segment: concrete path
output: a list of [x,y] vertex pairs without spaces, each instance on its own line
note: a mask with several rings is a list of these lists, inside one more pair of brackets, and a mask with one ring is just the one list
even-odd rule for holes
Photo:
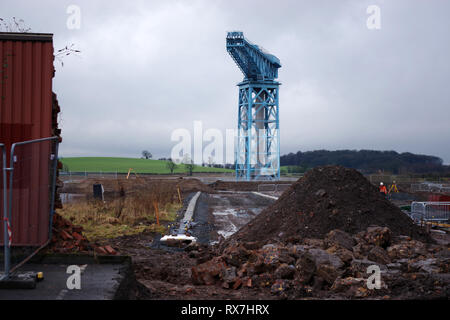
[[110,300],[114,299],[121,282],[123,281],[123,276],[121,271],[123,266],[120,264],[92,264],[78,265],[82,271],[80,279],[81,289],[69,289],[67,285],[68,278],[72,275],[67,273],[68,264],[28,264],[20,269],[20,273],[30,271],[44,273],[44,280],[36,283],[36,289],[4,289],[0,290],[0,300]]
[[192,220],[195,210],[197,202],[198,199],[201,193],[202,192],[197,192],[190,201],[186,210],[183,218],[180,222],[179,234],[184,234],[189,227],[189,225]]

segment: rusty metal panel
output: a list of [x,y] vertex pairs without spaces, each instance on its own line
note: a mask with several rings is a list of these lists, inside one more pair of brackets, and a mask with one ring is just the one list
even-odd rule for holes
[[[53,62],[54,58],[52,34],[40,34],[0,33],[0,60],[1,64],[0,73],[1,80],[0,93],[0,143],[4,143],[7,151],[8,166],[15,168],[15,179],[13,183],[12,218],[13,246],[40,246],[48,240],[50,195],[49,191],[44,186],[49,184],[50,163],[48,159],[50,147],[47,143],[17,149],[17,163],[9,163],[10,151],[13,143],[43,138],[52,137],[52,80],[54,73]],[[0,246],[3,240],[3,230],[0,230]]]

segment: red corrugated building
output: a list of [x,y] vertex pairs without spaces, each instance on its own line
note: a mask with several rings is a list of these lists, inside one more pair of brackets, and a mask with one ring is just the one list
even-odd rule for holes
[[450,195],[432,194],[428,196],[428,201],[435,202],[450,202]]
[[[53,34],[11,33],[0,33],[1,88],[0,109],[0,143],[5,144],[8,155],[8,166],[14,166],[13,198],[12,205],[12,246],[39,246],[48,241],[50,205],[51,198],[49,185],[51,184],[49,155],[53,146],[49,143],[17,148],[17,163],[9,163],[9,152],[13,143],[49,137],[59,134],[55,125],[55,114],[60,111],[52,91],[52,81],[54,74],[54,59]],[[0,244],[3,245],[3,226],[0,230]],[[1,208],[3,208],[2,200],[0,200]],[[0,183],[2,191],[4,186]]]

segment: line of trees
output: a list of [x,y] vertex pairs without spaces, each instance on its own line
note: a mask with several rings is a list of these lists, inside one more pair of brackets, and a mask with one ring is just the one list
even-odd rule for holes
[[395,174],[424,173],[437,173],[446,174],[450,173],[450,166],[443,165],[443,161],[441,158],[434,156],[413,154],[408,152],[404,153],[398,153],[394,151],[356,150],[340,150],[336,151],[320,150],[314,151],[291,153],[280,157],[281,166],[291,166],[290,170],[301,172],[313,167],[325,165],[340,165],[351,168],[357,169],[365,173],[387,172]]

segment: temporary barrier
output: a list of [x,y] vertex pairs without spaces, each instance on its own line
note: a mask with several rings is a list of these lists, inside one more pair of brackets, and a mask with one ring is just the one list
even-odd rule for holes
[[435,192],[446,193],[450,193],[450,185],[448,184],[437,183],[429,182],[422,182],[424,183],[412,184],[411,185],[411,192]]
[[3,149],[2,171],[3,175],[3,206],[4,228],[0,231],[0,236],[5,252],[4,256],[5,264],[4,272],[6,276],[12,271],[10,253],[12,247],[35,247],[39,248],[47,244],[51,237],[51,228],[54,208],[57,162],[59,137],[52,137],[15,143],[11,147],[9,163],[6,163],[6,153]]
[[4,245],[4,254],[3,258],[5,263],[4,264],[3,275],[9,274],[10,265],[9,264],[10,259],[9,257],[10,235],[8,231],[10,230],[8,213],[7,200],[7,189],[6,170],[5,172],[6,164],[6,152],[4,144],[0,144],[0,168],[3,168],[0,171],[0,179],[1,177],[0,186],[1,193],[0,196],[0,216],[3,222],[2,226],[3,234],[3,243],[8,245]]
[[449,220],[450,216],[450,202],[412,202],[411,207],[411,216],[414,220],[421,221],[438,221],[445,222]]

